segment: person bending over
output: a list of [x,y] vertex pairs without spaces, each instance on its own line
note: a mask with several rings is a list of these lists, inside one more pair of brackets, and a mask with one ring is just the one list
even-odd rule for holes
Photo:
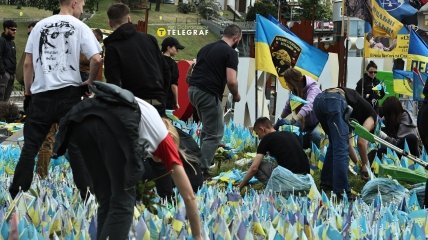
[[257,149],[257,154],[253,162],[239,186],[241,188],[247,185],[248,181],[254,176],[262,182],[267,182],[274,168],[273,166],[269,166],[271,163],[263,161],[263,158],[268,154],[276,159],[277,164],[297,174],[306,174],[310,172],[310,168],[309,161],[296,135],[293,133],[281,131],[276,131],[269,119],[265,117],[262,117],[257,119],[254,124],[253,129],[261,140]]
[[[349,197],[350,191],[348,183],[348,176],[349,156],[354,163],[358,163],[358,158],[352,144],[352,135],[351,137],[346,115],[348,115],[362,125],[369,131],[373,131],[377,117],[376,113],[369,103],[360,96],[355,90],[347,88],[332,88],[325,90],[317,96],[314,102],[314,110],[320,122],[323,129],[328,136],[329,143],[323,167],[321,173],[321,188],[325,191],[331,190],[340,197],[345,191]],[[363,178],[368,180],[368,174],[367,170],[368,164],[367,148],[368,142],[362,138],[358,138],[358,148],[362,163],[361,172]]]
[[141,179],[144,170],[143,163],[143,158],[149,156],[165,165],[165,168],[172,171],[171,176],[184,200],[194,239],[202,239],[200,221],[195,196],[190,183],[183,168],[176,145],[168,132],[157,111],[152,105],[136,97],[129,91],[109,83],[95,82],[95,87],[90,87],[95,94],[94,98],[86,99],[72,108],[61,122],[57,138],[56,153],[61,156],[64,152],[68,142],[76,141],[84,159],[85,164],[93,181],[95,195],[99,204],[97,220],[98,225],[97,232],[97,239],[127,239],[132,222],[136,195],[136,183]]
[[385,126],[380,133],[380,137],[385,140],[389,142],[402,149],[404,148],[405,142],[407,142],[411,154],[415,156],[419,156],[419,136],[416,124],[416,121],[412,117],[408,111],[404,110],[401,103],[397,97],[392,96],[385,99],[382,106],[384,116],[383,117]]
[[[182,130],[174,126],[169,119],[163,118],[162,119],[166,126],[176,145],[179,146],[179,154],[183,162],[183,166],[192,186],[193,191],[196,193],[203,183],[203,178],[199,160],[201,156],[200,148],[191,135],[187,134]],[[145,171],[142,181],[155,179],[156,188],[157,192],[160,197],[169,199],[175,196],[173,190],[174,184],[172,179],[164,165],[149,158],[144,161]]]
[[303,138],[303,147],[307,148],[311,147],[310,142],[311,141],[318,147],[320,146],[321,138],[321,134],[317,126],[319,122],[313,110],[313,102],[316,96],[321,92],[319,84],[315,80],[308,76],[302,75],[302,73],[296,69],[292,68],[288,68],[284,73],[284,78],[286,82],[288,87],[293,94],[309,102],[298,107],[292,112],[290,100],[287,101],[286,105],[281,114],[281,118],[286,118],[290,114],[294,111],[295,114],[291,120],[291,124],[300,126],[302,131],[306,133]]

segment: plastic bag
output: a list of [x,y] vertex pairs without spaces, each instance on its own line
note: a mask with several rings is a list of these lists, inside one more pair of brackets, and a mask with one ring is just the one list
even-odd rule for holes
[[409,194],[409,190],[400,185],[396,180],[387,178],[376,178],[366,183],[361,192],[361,196],[364,202],[368,204],[371,204],[376,196],[377,196],[378,192],[381,194],[383,204],[393,203],[397,204],[401,202],[404,197]]
[[265,189],[266,191],[270,191],[283,193],[287,193],[303,191],[309,191],[314,181],[311,175],[309,174],[304,175],[300,174],[294,174],[289,170],[281,166],[279,166],[274,169]]
[[410,195],[412,195],[414,191],[415,192],[420,206],[424,206],[424,202],[425,194],[426,183],[421,183],[413,185],[411,190],[410,191]]

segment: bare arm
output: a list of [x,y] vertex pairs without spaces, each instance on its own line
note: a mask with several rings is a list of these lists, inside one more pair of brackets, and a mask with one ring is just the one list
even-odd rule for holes
[[192,233],[193,237],[198,240],[200,239],[202,240],[201,230],[201,226],[198,209],[195,195],[192,188],[189,180],[185,172],[183,167],[180,165],[173,165],[172,169],[173,171],[171,175],[173,180],[179,191],[181,196],[183,197],[186,208],[186,214],[189,219]]
[[23,69],[25,93],[25,95],[31,95],[31,87],[33,82],[34,72],[33,65],[32,54],[30,53],[26,53],[24,63]]
[[179,106],[178,97],[178,86],[175,84],[171,84],[171,90],[173,94],[176,104],[176,106],[175,106],[178,110]]
[[94,54],[90,59],[90,63],[89,78],[82,84],[86,84],[91,85],[97,76],[98,74],[99,69],[101,66],[103,61],[100,54],[98,53],[96,54]]
[[357,165],[358,163],[358,158],[356,153],[355,150],[352,145],[353,145],[353,138],[351,134],[349,136],[349,143],[348,145],[349,155],[351,159],[354,163],[355,164]]
[[239,102],[240,100],[240,96],[238,90],[238,85],[237,74],[236,70],[235,70],[231,68],[226,68],[227,85],[230,92],[232,93],[234,102]]
[[[360,137],[357,142],[358,149],[360,154],[363,166],[363,170],[368,164],[368,158],[367,153],[368,155],[367,149],[368,145],[368,141]],[[371,131],[374,129],[375,123],[373,117],[369,117],[364,121],[363,126],[365,128],[369,131]]]
[[241,188],[247,185],[248,181],[256,174],[258,170],[262,160],[263,160],[264,155],[262,154],[257,154],[252,164],[248,170],[242,181],[239,185],[239,188]]

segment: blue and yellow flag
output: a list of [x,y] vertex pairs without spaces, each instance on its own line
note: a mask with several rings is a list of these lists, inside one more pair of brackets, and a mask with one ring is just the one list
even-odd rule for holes
[[419,72],[424,73],[428,73],[428,46],[414,30],[411,30],[410,33],[409,47],[407,61],[407,70],[410,71],[414,70],[416,68]]
[[382,36],[386,36],[392,38],[390,39],[394,39],[396,38],[398,33],[403,26],[403,24],[399,21],[390,15],[385,9],[380,6],[376,0],[371,0],[372,8],[372,32],[374,37]]
[[283,77],[280,77],[286,69],[291,66],[302,72],[302,74],[307,75],[315,79],[318,79],[328,59],[328,54],[308,44],[289,31],[284,30],[276,24],[260,15],[256,15],[256,28],[255,51],[256,70],[265,71],[279,77],[281,85],[285,88],[287,87]]
[[428,78],[428,73],[422,73],[420,72],[415,68],[413,72],[413,100],[416,101],[423,101],[425,97],[424,98],[423,90],[426,83],[426,79]]
[[413,96],[413,71],[395,70],[393,72],[393,88],[395,93],[404,95],[409,96]]
[[408,17],[414,15],[419,11],[411,5],[410,4],[408,0],[403,0],[397,1],[399,0],[391,1],[383,1],[377,0],[378,4],[384,9],[392,16],[398,20],[402,20],[403,18]]
[[424,85],[426,81],[428,73],[428,46],[414,30],[410,30],[410,35],[408,55],[407,62],[407,69],[414,72],[413,77],[413,96],[414,100],[418,101],[422,101],[424,97],[423,97],[422,93],[423,91]]
[[293,94],[291,94],[289,99],[290,103],[291,110],[293,111],[301,105],[304,104],[308,104],[309,102],[301,98],[300,97]]

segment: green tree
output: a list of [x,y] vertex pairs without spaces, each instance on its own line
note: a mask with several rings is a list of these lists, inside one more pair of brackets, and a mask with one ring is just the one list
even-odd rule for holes
[[260,1],[255,3],[254,6],[251,6],[246,16],[246,21],[255,21],[256,17],[256,14],[259,14],[265,16],[263,17],[268,17],[269,14],[273,16],[277,16],[277,8],[275,4],[270,1],[263,0],[265,1]]
[[331,20],[332,18],[332,5],[330,1],[328,0],[299,0],[300,8],[301,6],[300,13],[300,18],[306,20]]

